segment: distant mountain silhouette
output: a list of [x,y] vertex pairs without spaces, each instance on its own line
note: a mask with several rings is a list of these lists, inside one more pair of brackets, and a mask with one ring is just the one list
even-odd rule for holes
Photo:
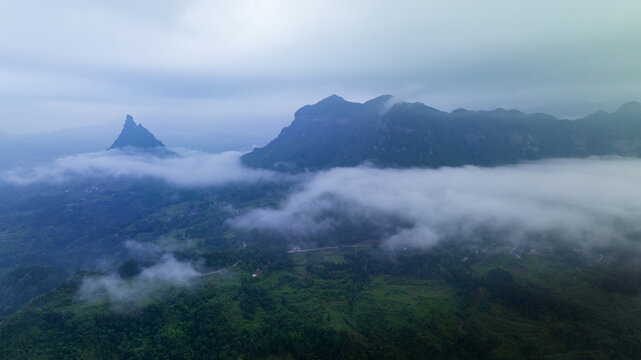
[[526,114],[516,110],[473,111],[458,109],[450,113],[440,111],[420,103],[391,103],[391,95],[382,96],[361,104],[346,101],[339,96],[333,95],[313,105],[307,105],[296,112],[294,121],[280,132],[278,137],[262,148],[257,148],[242,157],[243,163],[249,166],[290,171],[318,170],[339,166],[354,166],[366,161],[383,166],[400,167],[430,167],[472,165],[488,166],[513,163],[523,160],[532,160],[555,157],[585,157],[595,155],[641,156],[641,104],[636,102],[626,103],[613,113],[598,112],[578,120],[562,120],[546,114]]
[[118,137],[108,149],[108,150],[119,149],[128,152],[142,152],[160,156],[174,156],[178,155],[171,151],[166,149],[164,144],[159,140],[141,124],[136,124],[131,115],[127,114],[125,122],[122,130]]

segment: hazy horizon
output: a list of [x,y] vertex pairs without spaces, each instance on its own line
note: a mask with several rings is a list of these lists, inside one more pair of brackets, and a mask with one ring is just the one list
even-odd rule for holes
[[[507,110],[517,110],[527,114],[542,113],[554,116],[560,119],[577,119],[601,111],[612,113],[622,105],[629,102],[640,102],[633,99],[625,102],[608,101],[596,102],[562,102],[523,108],[494,106],[479,108],[474,108],[462,106],[454,108],[437,108],[427,103],[423,103],[440,111],[449,112],[461,108],[473,111],[491,111],[501,107]],[[51,130],[46,130],[23,133],[8,133],[0,130],[0,136],[16,139],[22,139],[42,135],[51,135],[63,133],[71,133],[81,130],[92,130],[96,129],[109,130],[116,134],[120,131],[126,115],[131,115],[138,124],[149,123],[156,127],[154,132],[168,136],[199,136],[203,129],[198,127],[199,124],[190,124],[189,128],[179,131],[170,123],[156,123],[153,118],[146,117],[142,120],[134,115],[127,112],[116,118],[99,123],[83,124]],[[290,124],[294,119],[295,111],[305,106],[315,104],[326,96],[308,104],[301,104],[292,110],[290,114],[282,119],[276,120],[284,124],[275,124],[266,129],[266,133],[260,135],[266,139],[270,139],[277,135],[281,128]],[[372,99],[356,100],[343,97],[346,101],[362,103]],[[251,131],[236,134],[242,138],[247,135],[252,135]],[[211,132],[226,135],[230,135],[228,130]],[[400,99],[393,102],[402,102],[411,100]],[[340,94],[328,94],[328,96],[334,95],[342,97]],[[184,144],[176,144],[176,146],[184,146]]]

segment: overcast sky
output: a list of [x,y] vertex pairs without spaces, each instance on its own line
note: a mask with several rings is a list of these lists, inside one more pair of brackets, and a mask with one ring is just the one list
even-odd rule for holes
[[420,101],[440,109],[514,107],[525,109],[553,103],[606,103],[641,100],[641,30],[639,1],[371,1],[278,1],[58,0],[1,0],[0,5],[0,130],[12,134],[31,133],[122,120],[127,112],[150,128],[169,130],[180,127],[181,131],[264,132],[274,133],[292,120],[295,109],[336,92],[349,100],[362,101],[388,92],[402,99]]

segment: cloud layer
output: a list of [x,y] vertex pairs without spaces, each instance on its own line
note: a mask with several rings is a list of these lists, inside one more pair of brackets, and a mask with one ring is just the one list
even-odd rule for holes
[[362,167],[354,168],[339,168],[317,174],[298,191],[290,196],[277,209],[258,209],[231,221],[234,226],[276,232],[298,240],[329,235],[346,221],[386,229],[384,239],[389,246],[405,246],[428,247],[443,239],[458,237],[475,240],[481,230],[500,231],[507,239],[517,242],[534,235],[545,235],[581,243],[587,246],[615,242],[641,235],[641,226],[638,221],[641,215],[641,160],[621,158],[592,158],[588,159],[556,159],[511,166],[484,168],[470,166],[459,168],[397,170]]
[[188,287],[201,274],[188,263],[179,261],[169,254],[165,254],[160,261],[152,266],[145,268],[136,276],[131,279],[124,279],[115,273],[105,276],[99,276],[84,278],[77,295],[79,300],[87,302],[101,301],[106,300],[115,306],[131,303],[135,304],[147,298],[165,287]]
[[374,0],[303,2],[293,0],[233,1],[186,0],[182,1],[148,1],[8,0],[0,2],[0,32],[13,35],[0,38],[0,128],[13,134],[46,131],[119,119],[125,112],[133,113],[156,130],[164,123],[168,134],[195,123],[220,132],[268,131],[286,124],[296,108],[336,92],[355,100],[365,100],[384,93],[391,93],[443,109],[534,106],[561,100],[599,101],[604,100],[635,100],[641,88],[640,72],[641,48],[630,44],[641,43],[641,29],[637,15],[641,10],[639,1],[622,0],[605,4],[597,0],[538,1],[532,2],[504,0],[481,2],[458,0],[444,2],[408,0],[394,2]]
[[226,152],[218,154],[212,154],[190,151],[181,151],[181,158],[160,158],[142,155],[136,156],[128,155],[115,151],[91,153],[61,158],[49,164],[27,169],[17,169],[0,173],[0,180],[17,185],[25,185],[37,182],[46,182],[53,183],[65,181],[77,176],[103,176],[116,178],[123,177],[143,178],[147,177],[163,180],[173,185],[192,187],[228,184],[232,182],[243,183],[262,181],[273,181],[286,178],[286,176],[265,170],[247,168],[242,165],[239,158],[242,154],[238,152]]

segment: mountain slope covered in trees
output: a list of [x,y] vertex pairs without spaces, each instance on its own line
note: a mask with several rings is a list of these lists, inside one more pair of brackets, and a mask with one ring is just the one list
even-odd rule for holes
[[487,166],[514,163],[518,161],[558,157],[581,157],[607,155],[641,156],[641,103],[626,103],[613,113],[599,112],[581,119],[566,120],[543,114],[527,114],[514,110],[472,111],[458,109],[450,113],[440,111],[420,103],[392,103],[392,96],[382,96],[362,104],[346,101],[335,94],[315,104],[306,106],[297,111],[291,125],[283,129],[277,138],[262,148],[258,148],[243,156],[243,162],[249,166],[292,171],[325,169],[337,166],[353,166],[369,161],[383,166],[400,167],[430,167],[472,165]]

